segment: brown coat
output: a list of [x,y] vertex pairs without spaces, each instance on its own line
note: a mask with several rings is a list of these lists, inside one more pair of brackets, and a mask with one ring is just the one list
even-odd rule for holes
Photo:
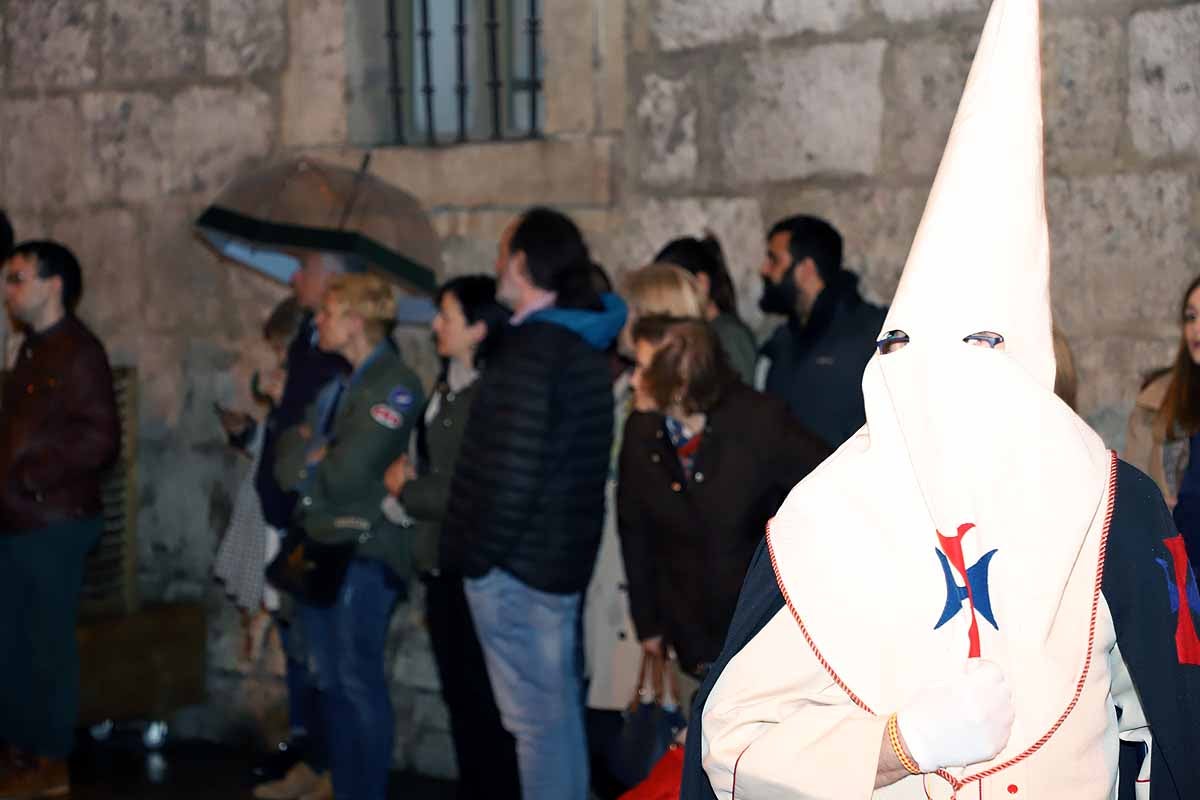
[[[1177,499],[1168,483],[1164,463],[1164,440],[1155,430],[1155,418],[1164,403],[1171,380],[1171,372],[1166,372],[1149,383],[1139,394],[1129,418],[1124,449],[1120,458],[1145,473],[1155,481],[1167,502],[1169,507],[1173,508]],[[1186,441],[1181,458],[1185,467],[1188,459]]]
[[14,369],[5,377],[0,415],[0,533],[28,532],[60,522],[97,516],[101,513],[100,481],[103,469],[114,461],[119,448],[120,426],[109,363],[102,344],[78,319],[70,315],[43,333],[29,335],[22,346]]
[[765,526],[790,490],[831,452],[829,448],[796,421],[782,400],[758,392],[738,382],[731,384],[709,417],[696,457],[693,478],[687,481],[659,414],[633,413],[627,421],[620,461],[618,492],[619,529],[633,617],[639,640],[660,636],[677,651],[682,666],[690,672],[718,656],[751,557],[765,532]]

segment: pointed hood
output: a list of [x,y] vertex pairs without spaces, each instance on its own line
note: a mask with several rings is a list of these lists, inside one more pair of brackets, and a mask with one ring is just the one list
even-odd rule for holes
[[[882,332],[907,335],[908,344],[874,355],[862,380],[868,425],[792,491],[771,524],[768,539],[781,589],[814,649],[861,705],[883,715],[899,708],[918,690],[977,656],[998,662],[1009,679],[1018,711],[1013,734],[999,762],[1036,748],[1076,691],[1090,641],[1089,618],[1097,601],[1097,569],[1113,461],[1098,436],[1053,393],[1054,363],[1049,292],[1049,254],[1043,180],[1039,2],[1035,0],[995,0],[928,203]],[[997,349],[964,340],[979,333],[998,334],[1005,340]]]
[[1007,353],[1044,387],[1053,388],[1054,368],[1049,286],[1049,248],[1044,195],[1039,9],[1034,1],[995,3],[988,19],[944,155],[883,330],[902,329],[916,340],[958,340],[977,331],[1004,332]]

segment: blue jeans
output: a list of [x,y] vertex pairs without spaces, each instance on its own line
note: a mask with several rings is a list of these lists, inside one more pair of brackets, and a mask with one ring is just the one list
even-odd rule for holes
[[383,661],[390,619],[399,594],[399,585],[383,563],[357,559],[351,563],[335,604],[327,609],[300,605],[299,612],[311,657],[321,705],[335,794],[338,800],[385,800],[394,742],[394,715]]
[[464,586],[504,726],[516,739],[522,797],[526,800],[588,800],[589,772],[583,712],[584,698],[578,628],[581,594],[549,594],[529,587],[506,572],[494,568],[480,578],[466,578]]

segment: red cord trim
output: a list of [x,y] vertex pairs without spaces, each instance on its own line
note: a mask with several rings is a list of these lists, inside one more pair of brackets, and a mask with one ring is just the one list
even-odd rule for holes
[[749,748],[748,744],[739,755],[735,761],[733,770],[731,794],[731,800],[736,800],[737,790],[737,773],[741,758]]
[[[962,779],[956,778],[944,769],[933,772],[952,786],[955,794],[966,785],[995,775],[1035,754],[1056,734],[1077,705],[1090,672],[1100,598],[1102,594],[1102,585],[1108,538],[1115,507],[1118,459],[1116,451],[1110,451],[1111,457],[1106,514],[1101,536],[1091,612],[1087,648],[1083,669],[1072,697],[1064,711],[1048,731],[1029,748],[1005,762]],[[768,521],[766,540],[778,586],[788,608],[799,627],[804,638],[822,667],[830,676],[838,687],[844,691],[853,703],[874,716],[878,715],[850,689],[823,656],[794,606],[780,575],[771,538],[771,527]]]

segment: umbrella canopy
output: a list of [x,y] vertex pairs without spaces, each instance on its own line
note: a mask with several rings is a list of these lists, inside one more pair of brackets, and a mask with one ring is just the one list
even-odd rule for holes
[[284,161],[233,180],[194,223],[198,234],[218,255],[286,283],[300,266],[299,254],[304,251],[321,251],[347,256],[391,280],[412,295],[433,293],[441,263],[439,240],[423,207],[415,197],[367,172],[369,155],[358,172],[305,158]]

